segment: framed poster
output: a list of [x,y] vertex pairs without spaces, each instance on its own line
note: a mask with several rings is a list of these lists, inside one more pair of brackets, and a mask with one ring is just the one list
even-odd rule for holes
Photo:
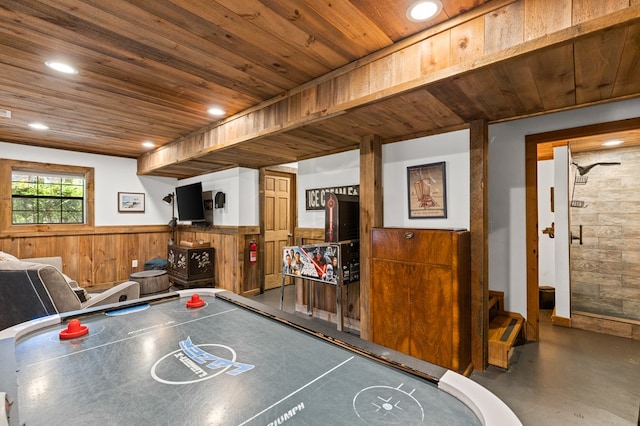
[[429,164],[407,167],[408,198],[409,216],[410,219],[435,218],[447,218],[446,191],[446,175],[445,162],[438,162]]
[[118,192],[118,212],[128,212],[141,213],[145,211],[145,193]]

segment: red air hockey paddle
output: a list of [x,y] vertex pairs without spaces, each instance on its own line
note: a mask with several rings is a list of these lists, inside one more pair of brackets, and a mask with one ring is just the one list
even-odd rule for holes
[[72,319],[69,323],[66,329],[61,331],[59,334],[60,339],[69,339],[79,337],[84,335],[89,332],[88,326],[81,325],[80,320],[76,319]]
[[205,305],[205,302],[202,298],[201,300],[199,296],[197,293],[193,294],[190,300],[186,302],[186,307],[189,308],[199,308]]

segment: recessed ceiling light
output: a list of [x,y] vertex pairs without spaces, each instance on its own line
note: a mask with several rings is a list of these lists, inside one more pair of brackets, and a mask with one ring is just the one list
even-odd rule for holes
[[150,148],[155,147],[155,144],[153,142],[149,141],[145,141],[141,144],[145,147]]
[[430,0],[426,1],[419,1],[412,4],[407,11],[407,17],[412,21],[422,21],[427,20],[439,14],[442,9],[442,3],[438,0]]
[[78,70],[73,67],[70,65],[65,63],[54,61],[47,61],[46,60],[45,65],[57,71],[68,74],[78,74]]
[[621,140],[610,140],[605,142],[601,145],[606,146],[614,146],[619,145],[625,142]]
[[46,125],[41,123],[34,122],[28,124],[29,126],[30,127],[37,130],[47,130],[50,128]]
[[225,111],[220,108],[216,107],[212,107],[207,110],[207,112],[210,114],[216,116],[221,116],[225,115]]

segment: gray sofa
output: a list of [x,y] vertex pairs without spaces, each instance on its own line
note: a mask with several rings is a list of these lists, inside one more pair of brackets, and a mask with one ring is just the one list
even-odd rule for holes
[[62,259],[58,257],[49,257],[14,260],[0,260],[0,330],[7,328],[25,321],[49,315],[85,309],[91,307],[140,298],[140,288],[138,282],[128,281],[100,293],[88,293],[74,281],[62,273]]

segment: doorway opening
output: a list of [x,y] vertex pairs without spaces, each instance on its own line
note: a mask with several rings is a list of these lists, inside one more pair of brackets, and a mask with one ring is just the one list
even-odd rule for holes
[[[640,147],[640,118],[636,118],[527,136],[525,140],[526,161],[527,223],[527,314],[533,340],[539,340],[539,329],[540,311],[539,307],[540,239],[548,237],[541,233],[549,227],[549,223],[539,223],[538,206],[541,199],[547,195],[538,193],[538,162],[540,158],[552,158],[553,147],[570,146],[572,155],[577,156],[582,153],[608,149],[601,144],[606,139],[623,139],[626,149],[636,149],[631,147]],[[557,315],[552,318],[554,324],[577,328],[604,330],[613,327],[608,319],[591,316],[587,320],[581,312],[576,312],[572,305],[576,296],[572,296],[571,281],[568,276],[568,283],[556,283],[562,286],[560,295],[556,287],[556,301],[563,300],[566,305],[563,315]],[[565,226],[571,243],[579,237],[579,223]],[[571,159],[567,163],[567,169],[574,168],[568,176],[567,185],[575,185],[575,171],[578,170],[576,165],[571,165]],[[621,335],[617,331],[611,334]],[[553,196],[557,200],[558,193]]]

